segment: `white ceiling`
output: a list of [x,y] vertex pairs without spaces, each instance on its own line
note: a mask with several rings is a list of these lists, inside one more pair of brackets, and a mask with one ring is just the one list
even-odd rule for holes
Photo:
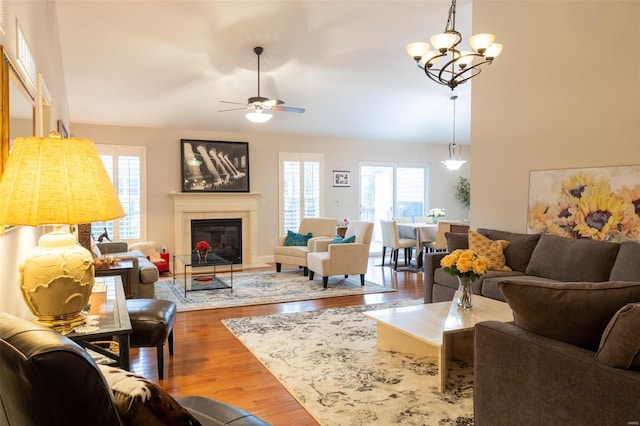
[[[444,31],[450,1],[248,1],[238,0],[228,1],[56,0],[71,122],[79,123],[221,131],[246,131],[426,143],[447,143],[451,142],[453,108],[450,89],[430,81],[405,52],[405,44],[414,41],[428,41],[430,35]],[[250,123],[244,117],[244,111],[216,112],[230,107],[219,100],[242,102],[257,94],[257,61],[252,49],[262,45],[265,50],[261,58],[261,96],[284,100],[287,106],[307,108],[304,114],[275,112],[272,120],[263,124]],[[470,111],[470,87],[468,83],[456,89],[456,141],[465,144],[469,141]],[[466,40],[471,34],[471,2],[459,0],[457,10],[456,26]]]

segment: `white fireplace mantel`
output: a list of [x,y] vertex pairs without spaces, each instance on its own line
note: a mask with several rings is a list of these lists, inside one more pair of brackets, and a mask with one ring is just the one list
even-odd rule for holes
[[261,194],[253,193],[182,193],[172,192],[168,195],[172,197],[174,205],[174,225],[176,250],[181,254],[188,254],[193,250],[191,238],[191,219],[227,219],[238,218],[242,219],[242,248],[243,266],[249,266],[257,263],[257,210]]

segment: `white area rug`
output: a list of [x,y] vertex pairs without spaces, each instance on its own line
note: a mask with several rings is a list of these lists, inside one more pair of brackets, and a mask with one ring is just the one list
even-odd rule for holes
[[374,321],[362,315],[362,311],[381,309],[392,306],[424,303],[420,300],[341,308],[335,308],[306,312],[256,317],[228,319],[223,322],[252,352],[321,425],[473,425],[472,366],[455,360],[449,376],[446,394],[437,391],[437,366],[434,358],[378,350],[376,346],[376,326]]
[[[280,273],[272,272],[238,272],[233,274],[233,289],[224,289],[189,291],[185,294],[183,284],[180,280],[174,285],[172,278],[161,278],[155,285],[155,298],[176,302],[178,312],[184,311],[210,309],[307,300],[343,296],[397,291],[388,287],[368,281],[361,287],[359,276],[353,276],[346,279],[342,276],[330,277],[328,288],[324,289],[321,279],[311,280],[302,275],[302,271],[294,270]],[[217,274],[226,283],[230,283],[230,273]]]

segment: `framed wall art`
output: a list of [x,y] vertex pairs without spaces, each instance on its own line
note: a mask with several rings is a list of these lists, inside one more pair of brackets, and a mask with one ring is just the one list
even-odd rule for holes
[[249,192],[249,165],[248,142],[209,141],[203,140],[181,139],[181,152],[182,192]]
[[351,186],[350,179],[350,172],[348,171],[333,171],[333,186],[336,187],[349,187]]
[[528,232],[550,234],[570,238],[590,239],[609,241],[621,241],[627,239],[640,240],[640,164],[629,166],[599,167],[575,169],[539,170],[530,172],[528,216]]

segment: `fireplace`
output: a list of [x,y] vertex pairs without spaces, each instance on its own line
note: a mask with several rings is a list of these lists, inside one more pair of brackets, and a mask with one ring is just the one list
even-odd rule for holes
[[175,249],[177,254],[187,254],[192,253],[198,240],[192,241],[191,224],[192,220],[217,219],[241,219],[241,229],[240,234],[242,261],[241,267],[248,267],[259,264],[257,260],[258,234],[258,220],[257,213],[260,194],[248,193],[174,193],[169,193],[174,202],[174,227]]
[[205,241],[211,245],[210,253],[211,252],[235,264],[242,264],[242,218],[229,218],[225,219],[191,219],[191,240],[193,245],[200,241]]

